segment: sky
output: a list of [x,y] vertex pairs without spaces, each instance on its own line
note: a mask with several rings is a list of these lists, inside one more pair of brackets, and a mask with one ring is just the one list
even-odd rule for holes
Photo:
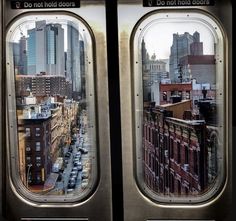
[[146,49],[150,56],[154,53],[156,54],[158,60],[159,59],[169,59],[170,52],[170,48],[172,44],[173,40],[173,34],[176,33],[180,34],[184,34],[184,32],[188,32],[192,35],[197,30],[200,34],[200,41],[203,42],[203,52],[205,55],[214,54],[214,37],[210,29],[203,25],[203,24],[196,23],[190,22],[192,23],[175,22],[177,23],[166,23],[168,22],[162,23],[158,22],[153,24],[149,27],[147,29],[145,33],[144,34],[144,40],[146,44]]

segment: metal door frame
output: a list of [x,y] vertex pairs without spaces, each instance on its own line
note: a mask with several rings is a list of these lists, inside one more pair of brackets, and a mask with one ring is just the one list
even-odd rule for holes
[[[79,203],[62,204],[52,206],[45,204],[36,207],[24,202],[18,197],[15,194],[10,187],[8,168],[4,168],[7,176],[2,185],[6,187],[5,195],[1,196],[5,202],[6,207],[3,212],[10,219],[32,218],[48,217],[60,217],[63,219],[75,217],[78,220],[112,220],[111,189],[111,171],[110,167],[111,163],[110,156],[109,123],[109,107],[108,88],[107,61],[106,47],[105,6],[105,2],[101,0],[95,1],[87,1],[81,0],[80,8],[74,9],[68,9],[60,10],[60,12],[64,11],[66,15],[72,13],[77,14],[87,22],[91,29],[95,37],[94,51],[96,75],[95,76],[95,89],[97,93],[95,96],[97,101],[97,115],[98,145],[99,149],[98,154],[98,168],[100,176],[98,178],[98,184],[92,194],[89,198]],[[14,10],[10,8],[10,1],[1,1],[3,10],[4,24],[8,24],[19,15],[29,11],[27,10]],[[59,9],[32,9],[31,13],[43,11],[51,11],[55,12]],[[97,15],[88,11],[96,9],[96,6],[100,12],[98,19],[95,19]],[[3,55],[5,49],[4,44],[5,40],[5,31],[3,31]],[[8,146],[4,145],[2,149],[4,153]],[[5,120],[2,125],[6,128],[8,126]],[[6,98],[6,92],[4,89],[3,94]],[[5,70],[4,66],[1,70]],[[7,110],[3,111],[7,114]],[[3,163],[4,167],[7,164]],[[7,140],[4,140],[6,144]]]
[[[134,105],[132,96],[134,96],[132,87],[133,75],[132,66],[133,62],[132,39],[132,32],[137,27],[137,23],[146,15],[151,12],[165,9],[178,11],[179,7],[142,7],[143,0],[118,0],[118,20],[119,46],[120,86],[121,108],[122,151],[123,171],[124,221],[141,220],[170,220],[181,219],[194,220],[198,219],[207,220],[230,220],[230,212],[232,208],[232,140],[232,129],[230,124],[232,118],[232,114],[231,110],[232,106],[232,62],[231,58],[232,32],[231,22],[232,18],[230,2],[215,1],[215,6],[203,7],[185,7],[181,9],[200,9],[217,17],[226,31],[228,43],[227,53],[226,57],[228,64],[227,70],[229,79],[228,80],[229,86],[226,92],[229,106],[227,109],[229,118],[227,128],[228,132],[227,136],[228,150],[227,156],[228,164],[227,170],[228,174],[228,180],[223,192],[216,201],[209,204],[194,206],[182,205],[164,205],[154,201],[142,193],[135,181],[136,174],[134,162],[135,162],[134,149],[134,138],[133,115]],[[222,210],[218,208],[223,208]]]

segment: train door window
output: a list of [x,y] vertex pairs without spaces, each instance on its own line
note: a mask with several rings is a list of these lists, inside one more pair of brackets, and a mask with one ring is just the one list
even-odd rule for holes
[[[97,162],[97,153],[94,86],[93,47],[92,32],[81,18],[61,14],[35,15],[29,14],[19,18],[9,26],[6,37],[6,47],[8,95],[9,139],[10,173],[14,189],[21,195],[32,201],[43,202],[74,202],[80,201],[87,197],[95,187],[98,179]],[[86,171],[86,176],[81,175]]]
[[[223,31],[215,19],[201,12],[176,12],[158,12],[145,16],[137,25],[133,33],[133,73],[134,79],[133,88],[135,115],[135,144],[137,181],[142,191],[151,198],[159,202],[188,203],[197,203],[205,201],[215,196],[224,183],[225,177],[225,153],[226,149],[224,132],[226,125],[224,108],[226,104],[225,95],[225,82],[226,76],[224,55],[225,51],[224,43],[225,41]],[[157,163],[156,168],[160,168],[160,173],[156,175],[156,170],[151,167],[148,159],[142,156],[143,150],[153,153],[153,157]],[[159,132],[153,134],[152,140],[158,140],[158,146],[150,142],[149,133],[141,133],[150,127]]]

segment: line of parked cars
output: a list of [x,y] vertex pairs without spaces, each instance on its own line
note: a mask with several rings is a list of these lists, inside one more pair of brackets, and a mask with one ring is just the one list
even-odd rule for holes
[[75,190],[77,180],[79,175],[79,172],[81,172],[81,177],[82,181],[81,183],[81,187],[84,188],[88,185],[88,180],[89,174],[87,170],[83,170],[83,166],[81,161],[82,159],[82,153],[84,154],[88,153],[86,151],[82,151],[79,149],[75,154],[73,158],[73,167],[70,174],[70,178],[69,179],[67,189],[68,187],[68,192],[73,191],[74,188]]

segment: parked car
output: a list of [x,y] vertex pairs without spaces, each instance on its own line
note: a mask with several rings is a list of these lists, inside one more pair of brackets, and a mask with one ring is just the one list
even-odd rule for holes
[[71,154],[72,153],[68,152],[65,154],[65,158],[68,158],[66,159],[70,158]]
[[81,175],[82,180],[83,179],[87,179],[89,177],[89,173],[88,170],[82,170]]
[[68,164],[69,161],[68,158],[65,158],[64,160],[64,164]]
[[74,189],[76,185],[76,180],[74,179],[69,179],[68,186],[67,185],[68,189],[74,188],[72,189]]
[[73,166],[72,171],[76,171],[77,172],[78,171],[78,167],[74,167]]
[[70,176],[70,177],[75,179],[76,180],[77,179],[78,171],[79,170],[75,171],[71,171]]
[[83,164],[79,161],[75,161],[73,165],[75,166],[73,167],[76,167],[80,165],[81,165]]
[[81,188],[83,189],[87,187],[88,185],[88,179],[83,179],[81,183]]
[[79,148],[79,150],[80,150],[82,154],[87,154],[88,152],[89,151],[85,148]]
[[68,150],[71,154],[73,151],[73,147],[71,146],[69,146]]

